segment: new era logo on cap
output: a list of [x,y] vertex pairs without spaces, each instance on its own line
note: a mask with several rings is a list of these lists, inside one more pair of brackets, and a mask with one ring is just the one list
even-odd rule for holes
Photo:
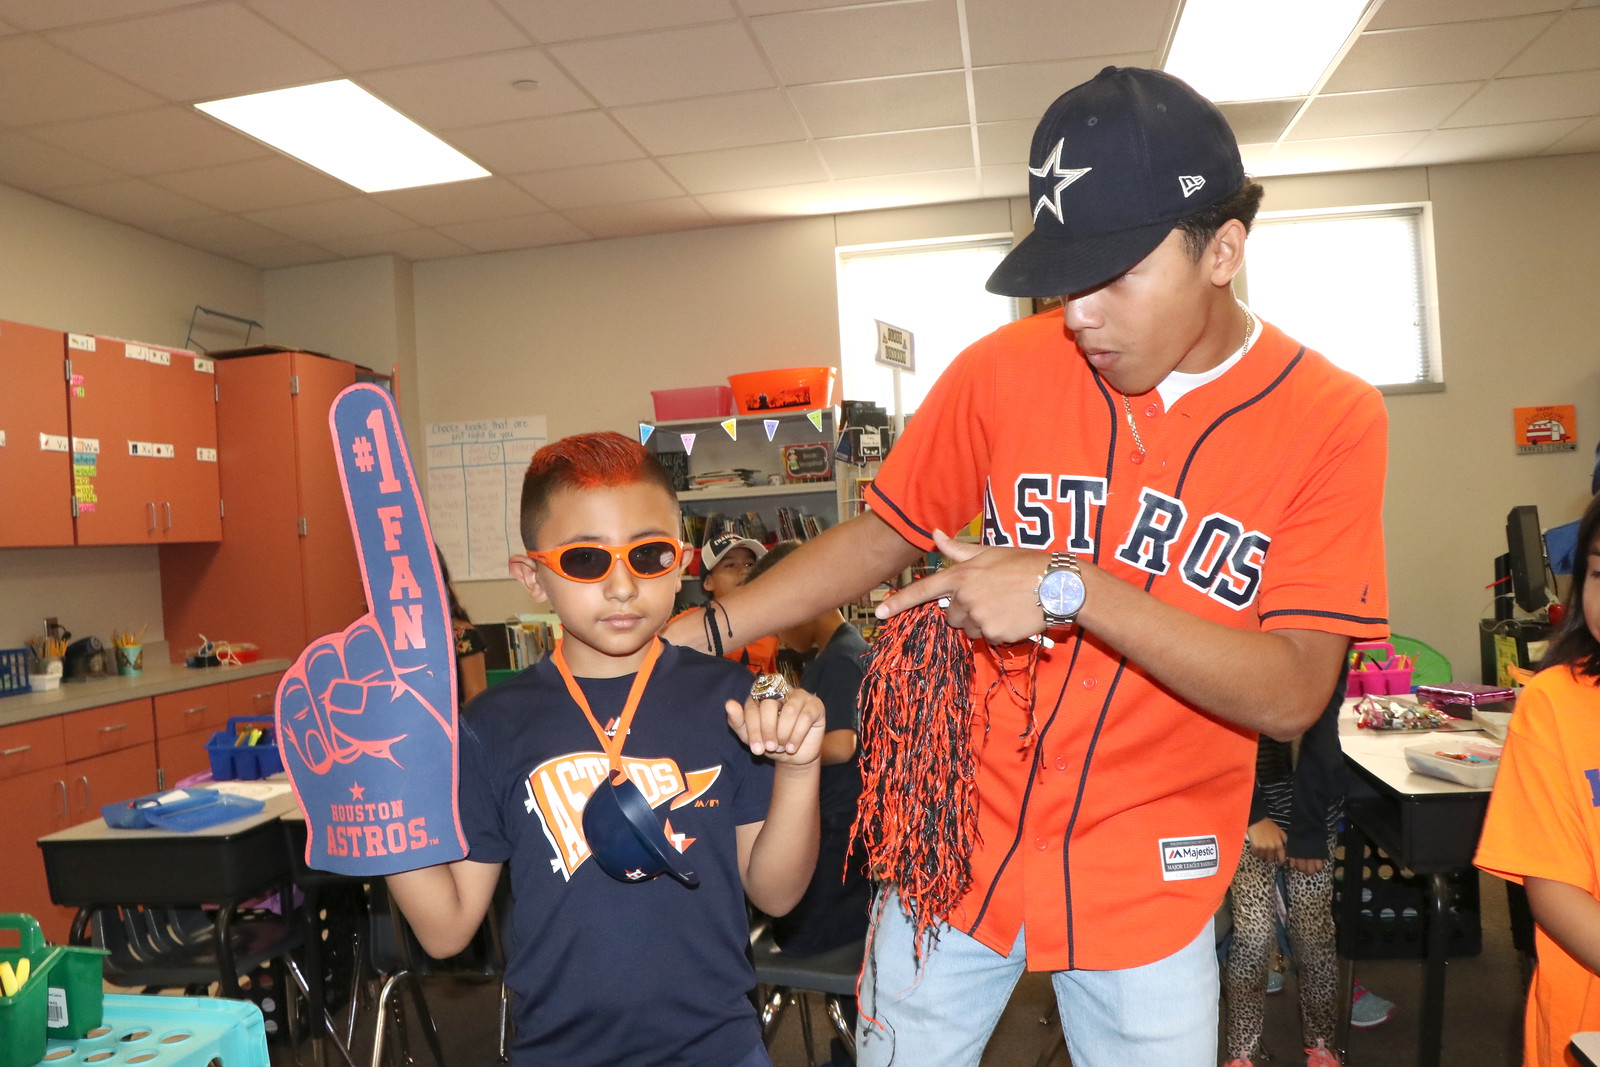
[[1206,179],[1201,175],[1179,175],[1179,181],[1184,197],[1187,198],[1204,187]]

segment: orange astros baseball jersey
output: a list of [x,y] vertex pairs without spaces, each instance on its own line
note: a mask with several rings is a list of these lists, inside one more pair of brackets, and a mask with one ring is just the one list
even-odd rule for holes
[[[1209,620],[1245,629],[1316,629],[1363,639],[1387,634],[1381,507],[1386,461],[1386,414],[1377,390],[1266,324],[1251,350],[1222,376],[1183,395],[1166,411],[1157,392],[1130,398],[1146,453],[1140,453],[1126,424],[1121,397],[1097,378],[1068,337],[1060,309],[1008,325],[967,349],[936,385],[868,491],[873,511],[914,544],[930,548],[933,529],[956,530],[981,511],[986,544],[1073,552],[1168,603]],[[1255,734],[1184,705],[1093,635],[1073,626],[1055,631],[1055,648],[1041,652],[1037,676],[1037,742],[1023,744],[1027,713],[995,681],[992,658],[978,654],[974,694],[995,693],[976,729],[981,843],[973,857],[973,888],[948,920],[998,952],[1007,952],[1025,923],[1029,967],[1033,970],[1126,968],[1163,958],[1190,941],[1224,898],[1244,837],[1256,752]]]

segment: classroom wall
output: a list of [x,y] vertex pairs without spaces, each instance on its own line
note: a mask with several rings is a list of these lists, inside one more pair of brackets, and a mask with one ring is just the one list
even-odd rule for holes
[[[196,305],[258,320],[264,317],[260,271],[0,185],[0,318],[75,332],[90,332],[167,346],[184,346]],[[156,547],[77,547],[65,549],[0,549],[0,647],[20,647],[30,636],[43,633],[43,614],[53,614],[78,636],[97,634],[108,640],[111,629],[147,626],[146,644],[164,638]],[[209,349],[237,344],[242,340],[242,327],[202,315],[193,342]],[[47,506],[46,502],[5,499],[0,506]],[[58,506],[69,506],[67,486]],[[173,642],[187,640],[188,635],[170,635]]]

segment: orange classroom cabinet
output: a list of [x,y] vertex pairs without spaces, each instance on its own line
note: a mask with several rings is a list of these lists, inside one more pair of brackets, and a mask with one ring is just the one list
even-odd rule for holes
[[209,769],[209,757],[206,746],[213,734],[226,726],[230,713],[230,683],[220,683],[159,695],[153,698],[157,755],[157,788],[165,789],[194,774]]
[[175,663],[202,633],[212,639],[255,643],[266,658],[294,658],[314,638],[343,629],[367,610],[328,425],[328,413],[338,392],[355,382],[360,369],[353,364],[305,352],[264,351],[218,359],[215,368],[218,390],[219,463],[224,507],[223,538],[219,544],[163,545],[160,555],[163,616]]
[[0,548],[73,545],[72,492],[72,463],[64,370],[65,335],[61,331],[10,322],[0,322],[0,483],[6,487],[7,506],[0,507]]
[[68,334],[66,346],[69,369],[67,397],[74,456],[73,480],[76,503],[76,540],[78,544],[151,544],[218,540],[221,535],[214,362],[189,352],[86,334]]

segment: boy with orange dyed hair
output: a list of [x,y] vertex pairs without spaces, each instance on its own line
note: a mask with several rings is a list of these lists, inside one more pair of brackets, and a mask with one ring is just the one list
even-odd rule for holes
[[549,658],[478,698],[460,719],[459,804],[470,855],[457,862],[389,876],[389,888],[431,955],[447,957],[464,947],[486,913],[503,864],[510,863],[513,904],[505,982],[517,993],[517,1036],[511,1063],[766,1065],[759,1024],[747,993],[756,983],[749,959],[745,896],[768,913],[785,914],[805,892],[815,861],[818,833],[818,764],[824,717],[819,700],[802,692],[756,700],[749,672],[730,662],[663,643],[657,635],[672,609],[684,557],[677,506],[667,475],[641,446],[616,433],[569,436],[538,451],[524,481],[521,519],[527,555],[512,558],[511,570],[535,598],[551,602],[565,634]]

